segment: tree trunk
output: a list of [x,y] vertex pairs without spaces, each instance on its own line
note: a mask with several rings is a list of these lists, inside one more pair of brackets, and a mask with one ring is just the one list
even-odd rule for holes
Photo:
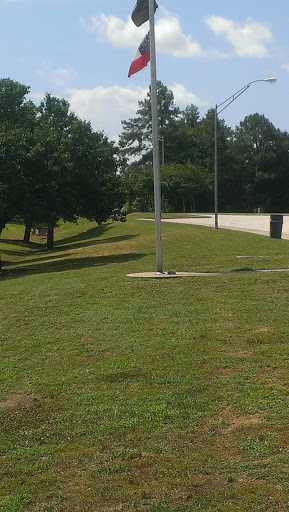
[[29,243],[30,241],[30,237],[31,229],[32,227],[30,223],[28,224],[26,224],[25,227],[24,235],[23,240],[25,243]]
[[47,247],[48,249],[52,249],[54,246],[54,227],[50,226],[48,226],[47,237]]
[[[1,249],[0,252],[0,274],[2,270],[2,262],[1,253]],[[0,224],[0,241],[1,239],[1,235],[3,230],[5,226],[2,227]]]
[[195,195],[192,195],[192,197],[190,197],[190,210],[193,214],[196,210],[196,206]]

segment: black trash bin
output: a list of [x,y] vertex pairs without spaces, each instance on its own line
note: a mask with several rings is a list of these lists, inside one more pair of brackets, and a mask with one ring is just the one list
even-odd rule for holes
[[284,215],[279,215],[275,214],[270,216],[270,237],[273,238],[278,238],[280,239],[282,234],[283,216]]

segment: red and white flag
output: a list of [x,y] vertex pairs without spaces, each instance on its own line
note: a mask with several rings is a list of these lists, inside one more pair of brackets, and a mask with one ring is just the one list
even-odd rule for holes
[[142,69],[147,65],[150,60],[150,38],[149,31],[141,43],[130,66],[128,74],[128,77],[136,73]]

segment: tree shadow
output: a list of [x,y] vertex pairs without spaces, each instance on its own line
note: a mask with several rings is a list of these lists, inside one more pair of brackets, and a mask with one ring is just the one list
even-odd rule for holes
[[[65,251],[64,258],[67,254],[67,251],[80,248],[83,248],[105,244],[119,242],[123,241],[127,241],[133,238],[138,235],[122,235],[120,236],[112,237],[104,239],[96,240],[83,241],[61,245],[58,246],[51,249],[47,249],[46,246],[41,245],[40,247],[31,247],[35,249],[35,254],[39,255],[39,252],[46,255],[42,257],[37,256],[37,261],[41,260],[46,260],[50,259],[61,258],[60,253]],[[25,259],[20,259],[18,263],[25,264],[30,263],[33,256],[29,251],[25,252],[9,250],[1,250],[2,260],[2,267],[5,263],[5,267],[10,266],[15,264],[14,260],[5,262],[5,255],[8,255],[18,257],[31,255],[32,256]],[[27,243],[23,245],[27,247]]]
[[68,258],[64,260],[58,258],[54,261],[45,261],[41,263],[33,263],[24,267],[18,267],[6,270],[2,270],[1,275],[1,279],[9,279],[21,277],[26,274],[44,274],[57,272],[76,271],[95,266],[95,267],[107,265],[111,264],[118,265],[131,261],[143,258],[146,254],[138,253],[128,253],[126,254],[115,254],[104,256],[93,256],[74,258]]
[[[103,233],[112,228],[112,225],[101,225],[88,229],[87,231],[81,232],[74,236],[61,239],[54,241],[54,246],[53,250],[64,245],[70,244],[87,240],[90,240],[92,245],[97,240],[91,240],[91,238],[95,238],[100,237]],[[47,251],[46,243],[44,243],[33,241],[25,242],[22,240],[16,239],[0,238],[0,243],[2,244],[9,245],[26,248],[27,249],[33,249]],[[12,251],[8,254],[22,255],[23,253],[18,253]],[[5,249],[0,252],[5,253],[9,253]]]
[[[27,243],[22,240],[12,239],[0,238],[0,244],[1,254],[8,254],[14,256],[20,256],[31,253],[31,249],[36,250],[34,251],[40,250],[44,250],[46,247],[46,245],[42,243],[36,242],[31,242]],[[15,249],[2,249],[3,244],[10,246],[17,247],[21,247],[25,250],[19,251]]]
[[88,240],[92,238],[98,238],[113,227],[112,224],[103,224],[96,226],[87,230],[83,232],[81,232],[76,235],[65,238],[63,238],[59,240],[55,240],[54,244],[55,248],[59,246],[65,245],[77,242]]
[[19,251],[6,249],[2,249],[4,250],[1,250],[2,260],[3,262],[3,254],[8,255],[16,257],[21,257],[26,256],[30,254],[31,254],[31,252],[27,250],[28,251]]
[[[0,242],[9,245],[16,247],[22,247],[27,250],[22,251],[11,249],[4,249],[1,251],[2,259],[2,277],[5,273],[5,269],[8,267],[9,274],[12,273],[24,272],[24,264],[27,272],[36,267],[40,269],[39,261],[43,260],[43,265],[47,264],[59,262],[60,258],[66,258],[66,262],[73,261],[78,261],[78,258],[72,259],[68,257],[68,251],[75,249],[83,248],[93,246],[130,240],[138,235],[122,235],[100,239],[99,237],[108,231],[113,227],[112,224],[103,224],[89,229],[72,236],[55,241],[53,249],[47,249],[46,244],[35,242],[25,242],[22,240],[5,239],[1,238]],[[17,261],[5,261],[5,255],[8,256],[22,258]],[[37,260],[32,257],[37,254]],[[46,254],[43,256],[39,256],[39,253]],[[21,267],[15,267],[15,265],[21,265]],[[80,262],[84,258],[79,258]]]
[[121,235],[119,236],[111,237],[103,239],[98,239],[90,240],[90,239],[86,241],[84,240],[72,242],[66,242],[62,244],[62,241],[58,244],[55,243],[55,245],[54,249],[50,249],[50,251],[54,251],[54,252],[73,249],[82,248],[110,243],[125,241],[130,240],[138,235]]
[[[39,262],[47,262],[55,260],[59,260],[61,258],[68,258],[68,255],[66,251],[65,253],[61,254],[57,253],[49,255],[44,255],[41,257],[37,256],[37,259],[34,260],[32,256],[27,259],[22,259],[18,261],[8,261],[6,262],[2,257],[2,267],[4,267],[4,270],[10,267],[12,267],[18,264],[21,264],[21,268],[23,269],[22,265],[30,264],[29,267],[34,266],[39,264]],[[8,253],[5,251],[3,251],[3,253]]]

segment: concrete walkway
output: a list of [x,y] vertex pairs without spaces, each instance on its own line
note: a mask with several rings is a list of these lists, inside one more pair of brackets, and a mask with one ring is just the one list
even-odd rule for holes
[[[251,215],[225,214],[220,214],[218,217],[218,222],[219,228],[231,229],[233,230],[250,232],[266,236],[270,236],[270,215],[257,214]],[[189,224],[200,225],[214,228],[215,224],[215,219],[214,214],[201,214],[199,215],[186,218],[162,219],[162,222],[182,223]],[[289,214],[284,214],[283,218],[282,239],[289,239]]]

